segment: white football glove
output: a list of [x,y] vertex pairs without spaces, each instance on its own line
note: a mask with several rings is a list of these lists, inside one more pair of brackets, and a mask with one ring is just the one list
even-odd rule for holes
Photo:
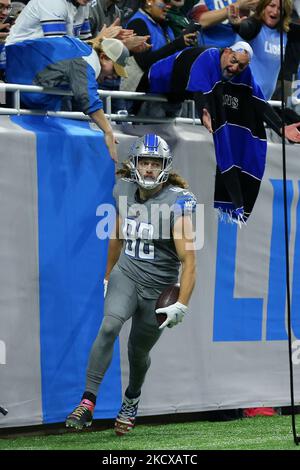
[[105,279],[103,280],[104,292],[104,298],[106,297],[108,282],[109,281]]
[[187,306],[179,302],[177,302],[167,307],[156,309],[157,314],[161,313],[165,313],[167,315],[167,319],[162,324],[159,328],[160,329],[164,329],[167,325],[170,329],[171,328],[179,323],[183,321],[184,316],[187,312],[188,308]]

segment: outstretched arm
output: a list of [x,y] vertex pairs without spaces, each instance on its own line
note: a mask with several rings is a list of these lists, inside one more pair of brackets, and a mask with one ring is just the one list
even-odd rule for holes
[[[266,102],[255,100],[257,108],[258,108],[259,112],[263,114],[263,119],[278,135],[282,136],[282,124],[281,120],[270,104]],[[290,141],[296,143],[300,143],[300,132],[299,130],[300,126],[300,122],[284,126],[284,133],[286,138]]]
[[116,146],[118,142],[114,136],[112,128],[103,111],[103,109],[100,109],[90,114],[90,116],[92,119],[104,133],[105,141],[112,159],[116,162],[118,161]]
[[213,132],[211,115],[208,108],[209,108],[208,104],[204,95],[202,92],[195,92],[193,97],[202,123],[211,134]]
[[[216,25],[228,19],[228,8],[226,7],[214,10],[209,10],[204,3],[195,8],[192,14],[193,19],[199,23],[204,28],[208,28]],[[247,10],[250,9],[254,10],[259,0],[238,0],[235,4],[241,9]]]
[[300,130],[299,132],[300,126],[300,122],[289,125],[286,125],[284,128],[284,134],[287,139],[292,142],[296,143],[300,143]]

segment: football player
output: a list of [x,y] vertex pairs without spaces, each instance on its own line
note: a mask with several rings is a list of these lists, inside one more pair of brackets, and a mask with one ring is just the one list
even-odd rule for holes
[[[123,325],[128,319],[133,318],[128,343],[128,353],[130,370],[129,381],[121,408],[115,422],[116,435],[124,435],[133,428],[143,383],[150,364],[150,351],[158,340],[166,326],[173,327],[182,321],[188,309],[188,303],[195,284],[196,266],[191,213],[195,210],[196,202],[195,196],[187,190],[187,183],[177,173],[170,173],[172,165],[172,158],[168,144],[159,135],[149,134],[137,139],[132,147],[128,161],[123,163],[123,168],[118,172],[121,177],[114,188],[114,193],[117,209],[117,217],[115,230],[110,239],[107,268],[104,282],[107,287],[103,320],[97,337],[91,351],[88,365],[86,387],[80,403],[66,419],[66,426],[78,429],[91,425],[98,389],[111,362],[114,343]],[[180,265],[181,267],[179,297],[174,299],[174,304],[156,310],[156,302],[161,293],[169,286],[176,284],[178,280]],[[164,313],[167,319],[159,326],[156,314]]]

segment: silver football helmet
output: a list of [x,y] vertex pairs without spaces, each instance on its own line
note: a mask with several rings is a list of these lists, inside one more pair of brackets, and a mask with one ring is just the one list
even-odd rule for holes
[[[138,138],[131,148],[129,156],[129,162],[132,180],[136,181],[138,185],[145,189],[153,189],[159,185],[167,181],[172,165],[173,158],[168,145],[164,139],[157,135],[153,134],[147,134],[142,137]],[[138,163],[141,158],[152,158],[161,160],[162,164],[162,168],[155,180],[151,179],[147,179],[142,176],[138,170]]]

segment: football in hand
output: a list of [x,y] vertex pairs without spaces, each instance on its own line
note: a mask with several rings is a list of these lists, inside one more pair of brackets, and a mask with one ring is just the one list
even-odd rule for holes
[[[158,299],[157,300],[155,308],[156,309],[167,307],[177,302],[179,295],[180,288],[179,284],[175,284],[177,285],[172,285],[163,290]],[[167,316],[165,313],[158,313],[160,314],[155,314],[159,326],[166,320]]]

